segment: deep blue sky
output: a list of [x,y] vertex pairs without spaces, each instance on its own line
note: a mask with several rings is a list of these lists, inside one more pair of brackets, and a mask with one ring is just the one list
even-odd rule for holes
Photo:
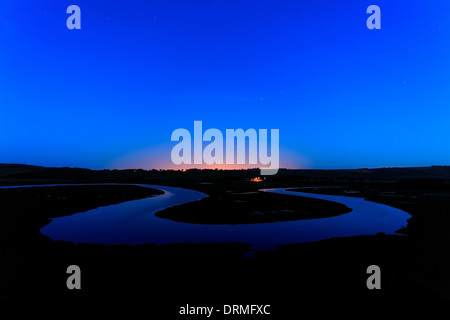
[[[50,166],[72,166],[94,168],[170,167],[171,132],[180,127],[192,130],[194,120],[202,120],[205,128],[280,129],[280,159],[282,166],[317,168],[345,168],[450,164],[450,4],[449,0],[413,1],[325,1],[321,0],[293,1],[203,1],[199,0],[183,1],[99,1],[95,0],[49,1],[3,0],[0,6],[0,163],[21,163]],[[368,30],[366,8],[372,4],[380,5],[382,13],[382,30]],[[82,13],[81,30],[68,30],[66,8],[72,4],[80,5]]]

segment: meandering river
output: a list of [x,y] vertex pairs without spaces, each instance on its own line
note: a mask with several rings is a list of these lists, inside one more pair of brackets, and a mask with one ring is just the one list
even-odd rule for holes
[[257,224],[231,225],[205,225],[176,222],[156,217],[155,213],[168,207],[200,200],[208,195],[197,191],[180,188],[152,185],[139,185],[161,190],[164,194],[144,199],[130,201],[105,207],[98,208],[69,216],[55,218],[48,224],[41,229],[41,233],[55,240],[62,240],[76,242],[110,244],[137,244],[150,243],[161,244],[187,242],[194,243],[221,242],[241,242],[250,243],[254,249],[269,249],[281,244],[314,241],[335,237],[341,237],[361,235],[369,235],[381,232],[391,234],[407,224],[407,219],[411,216],[403,211],[389,206],[364,200],[363,198],[294,192],[283,189],[264,189],[260,191],[308,197],[332,201],[344,204],[353,209],[350,213],[328,218]]

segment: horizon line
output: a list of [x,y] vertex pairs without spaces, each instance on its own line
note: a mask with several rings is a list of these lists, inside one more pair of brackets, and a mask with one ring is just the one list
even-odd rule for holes
[[[181,168],[177,169],[171,168],[154,168],[150,169],[136,168],[125,168],[121,169],[113,168],[93,169],[84,167],[62,166],[46,166],[29,164],[17,163],[0,163],[0,165],[21,166],[25,166],[47,168],[55,168],[82,169],[96,171],[128,171],[132,170],[147,171],[178,171],[182,172],[198,170],[199,171],[239,171],[256,170],[260,170],[260,167],[244,168],[194,168],[196,167],[188,168]],[[323,168],[279,168],[279,170],[322,170],[332,171],[345,170],[365,170],[388,169],[397,169],[418,168],[441,167],[450,167],[450,165],[430,165],[426,166],[394,166],[372,167],[346,168],[325,169]]]

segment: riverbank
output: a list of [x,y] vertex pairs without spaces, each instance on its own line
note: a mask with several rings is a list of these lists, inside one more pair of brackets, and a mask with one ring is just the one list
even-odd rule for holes
[[47,186],[43,187],[0,189],[0,222],[0,239],[2,242],[19,241],[28,241],[35,240],[34,237],[40,236],[39,229],[46,224],[49,223],[51,218],[65,216],[86,211],[92,209],[138,199],[159,195],[164,193],[159,190],[131,185],[74,185],[72,186]]
[[299,192],[326,194],[345,196],[361,197],[369,201],[375,202],[391,206],[408,212],[412,216],[408,220],[408,224],[404,226],[400,232],[404,234],[421,236],[439,239],[450,243],[450,189],[444,185],[432,185],[424,183],[425,184],[396,184],[384,185],[380,184],[372,185],[350,184],[331,186],[315,186],[289,189],[292,191]]
[[[228,303],[272,303],[274,313],[281,309],[297,312],[309,303],[344,302],[386,300],[450,299],[450,249],[446,238],[436,235],[435,230],[447,231],[446,178],[437,174],[445,169],[411,170],[364,170],[305,172],[283,172],[260,183],[249,182],[255,171],[235,172],[149,172],[119,171],[104,172],[64,169],[58,170],[25,168],[31,172],[20,172],[0,178],[2,184],[58,182],[68,183],[79,182],[117,182],[173,185],[206,192],[211,196],[227,193],[255,192],[262,188],[291,187],[332,187],[347,195],[358,196],[367,191],[364,196],[373,201],[379,196],[413,215],[407,227],[414,224],[416,232],[407,232],[408,236],[398,235],[383,235],[336,238],[309,243],[283,245],[271,250],[249,251],[249,245],[244,243],[209,244],[137,245],[100,245],[52,241],[39,233],[40,226],[47,218],[31,223],[33,216],[26,210],[19,215],[7,216],[1,209],[0,220],[14,222],[11,228],[3,227],[0,245],[0,299],[22,301],[22,305],[31,301],[72,304],[81,307],[86,302],[98,303],[102,301],[109,306],[114,302],[130,305],[146,305],[150,311],[161,309],[168,318],[175,318],[179,306],[188,303],[210,303],[217,305]],[[82,291],[69,291],[65,285],[67,278],[66,267],[73,264],[79,265],[82,271]],[[382,291],[367,290],[367,267],[373,264],[380,265]],[[433,177],[431,182],[407,179],[398,176],[398,172]],[[18,201],[27,202],[27,197],[18,197]]]
[[238,224],[265,223],[326,218],[347,213],[351,211],[347,206],[334,202],[303,197],[294,197],[286,195],[274,194],[256,191],[252,192],[235,193],[231,192],[216,193],[209,197],[198,201],[189,203],[182,206],[171,207],[156,213],[156,216],[162,218],[179,222],[203,224]]
[[[384,235],[337,238],[308,243],[283,245],[271,250],[258,250],[249,256],[250,244],[240,243],[146,245],[102,245],[53,241],[39,233],[39,226],[44,220],[42,215],[70,214],[74,209],[65,212],[47,207],[49,203],[59,203],[48,200],[70,198],[73,203],[78,203],[77,195],[85,199],[85,204],[109,201],[117,202],[120,194],[147,196],[154,195],[156,190],[127,186],[80,186],[70,187],[45,187],[37,189],[33,202],[31,196],[24,207],[40,210],[41,214],[28,213],[27,217],[9,214],[9,219],[15,219],[18,227],[13,234],[3,237],[0,247],[0,276],[2,284],[0,299],[9,300],[70,301],[74,300],[82,302],[102,300],[140,301],[149,300],[161,304],[161,297],[170,296],[170,304],[184,303],[188,300],[201,301],[210,299],[212,303],[227,301],[229,292],[233,292],[234,299],[247,301],[249,297],[272,304],[285,305],[292,299],[290,287],[295,288],[296,298],[307,301],[346,299],[366,300],[379,299],[444,299],[450,296],[450,277],[446,274],[450,264],[449,248],[446,243],[429,237]],[[76,263],[83,271],[83,291],[72,291],[65,289],[66,267]],[[367,265],[378,264],[383,270],[383,291],[369,291],[365,285]],[[9,201],[17,203],[24,196],[21,192],[35,192],[30,189],[22,189],[19,196],[13,197],[7,192]],[[87,196],[86,193],[94,192],[95,196]]]

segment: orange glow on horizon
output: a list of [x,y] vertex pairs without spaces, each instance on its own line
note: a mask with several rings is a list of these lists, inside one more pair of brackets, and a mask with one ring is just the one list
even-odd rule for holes
[[[199,165],[195,164],[190,164],[174,165],[171,160],[170,155],[171,146],[165,145],[155,147],[151,147],[137,150],[130,152],[112,160],[107,167],[109,169],[136,169],[153,170],[183,170],[196,169],[200,170],[204,169],[215,170],[232,170],[263,169],[267,167],[256,164],[245,164],[241,165],[235,164],[215,164],[211,165],[203,164]],[[295,169],[306,169],[310,167],[310,162],[300,154],[281,148],[280,168]]]

